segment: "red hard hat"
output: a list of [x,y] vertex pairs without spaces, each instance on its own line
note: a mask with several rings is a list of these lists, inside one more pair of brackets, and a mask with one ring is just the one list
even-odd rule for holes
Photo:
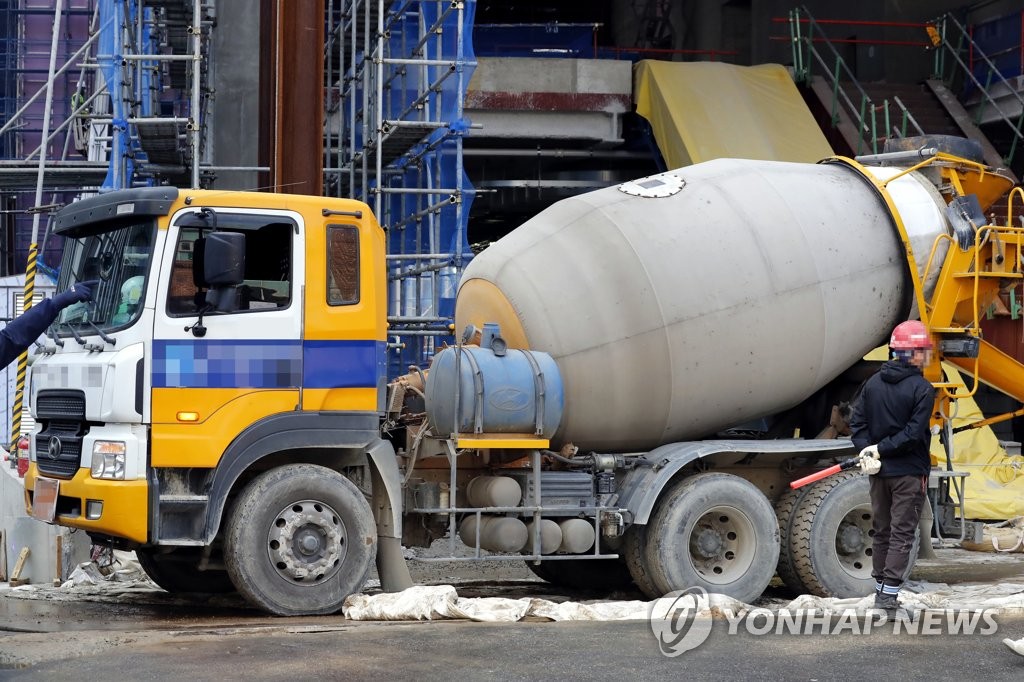
[[928,349],[933,347],[932,341],[926,327],[921,321],[911,320],[898,324],[892,333],[889,345],[892,350],[905,350]]

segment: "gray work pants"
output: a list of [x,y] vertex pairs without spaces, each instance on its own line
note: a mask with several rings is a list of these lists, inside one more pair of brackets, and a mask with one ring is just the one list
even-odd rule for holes
[[873,516],[873,578],[893,587],[902,584],[911,560],[910,555],[914,542],[922,507],[926,502],[926,477],[916,476],[882,477],[875,475],[869,477],[871,504]]

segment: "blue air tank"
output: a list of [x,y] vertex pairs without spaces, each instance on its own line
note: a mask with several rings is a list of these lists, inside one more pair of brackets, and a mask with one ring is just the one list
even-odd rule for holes
[[550,438],[559,426],[563,407],[563,391],[559,371],[552,358],[544,353],[525,350],[507,350],[497,347],[464,346],[446,348],[435,356],[428,373],[425,394],[429,424],[433,434],[446,436],[453,433],[470,434],[524,434]]

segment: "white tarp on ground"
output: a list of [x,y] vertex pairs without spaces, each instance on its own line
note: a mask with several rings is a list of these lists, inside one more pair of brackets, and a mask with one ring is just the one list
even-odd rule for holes
[[[537,598],[460,598],[452,585],[412,587],[402,592],[370,595],[356,594],[346,599],[343,609],[344,616],[351,620],[377,620],[384,621],[462,619],[486,622],[513,622],[530,618],[556,621],[577,620],[647,620],[653,608],[665,609],[652,602],[639,601],[555,602]],[[907,586],[902,595],[902,602],[907,608],[916,609],[964,610],[993,609],[1003,613],[1024,613],[1024,584],[1018,583],[949,586],[944,584],[914,583]],[[862,612],[873,607],[873,597],[845,599],[824,598],[804,595],[792,601],[757,607],[720,595],[708,595],[707,607],[698,612],[696,616],[717,617],[726,611],[736,614],[758,608],[773,610],[810,611],[827,614],[839,614],[849,611]]]
[[[556,602],[538,598],[459,598],[454,585],[435,586],[416,586],[397,593],[386,593],[373,595],[357,594],[347,597],[342,612],[349,620],[423,620],[466,619],[484,622],[512,622],[531,618],[555,621],[582,620],[590,621],[647,620],[652,602],[638,601]],[[715,608],[736,610],[753,608],[734,599],[720,595],[709,595],[707,615],[711,615]]]

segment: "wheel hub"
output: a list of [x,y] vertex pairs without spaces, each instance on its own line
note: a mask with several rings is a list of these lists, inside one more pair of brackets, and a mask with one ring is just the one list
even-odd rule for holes
[[851,524],[847,524],[840,528],[837,538],[837,546],[841,553],[847,554],[858,553],[862,552],[866,544],[864,535],[859,527]]
[[695,541],[695,551],[701,556],[705,558],[712,558],[719,555],[725,543],[720,533],[712,529],[703,529],[696,534]]
[[872,562],[871,556],[872,550],[871,530],[872,518],[870,507],[865,504],[852,509],[845,515],[836,531],[835,548],[839,566],[854,578],[863,579],[870,577]]
[[290,505],[279,512],[268,532],[268,549],[271,562],[282,577],[291,582],[302,584],[315,584],[330,578],[341,567],[346,551],[345,530],[338,514],[329,506],[321,502],[310,500],[304,500]]
[[299,535],[297,544],[299,551],[305,556],[315,555],[320,547],[320,541],[318,536],[313,532],[308,529],[303,529]]
[[738,579],[749,567],[756,553],[754,525],[744,512],[732,506],[722,505],[711,508],[700,517],[691,530],[689,540],[690,560],[695,570],[707,581],[714,584],[728,584]]

